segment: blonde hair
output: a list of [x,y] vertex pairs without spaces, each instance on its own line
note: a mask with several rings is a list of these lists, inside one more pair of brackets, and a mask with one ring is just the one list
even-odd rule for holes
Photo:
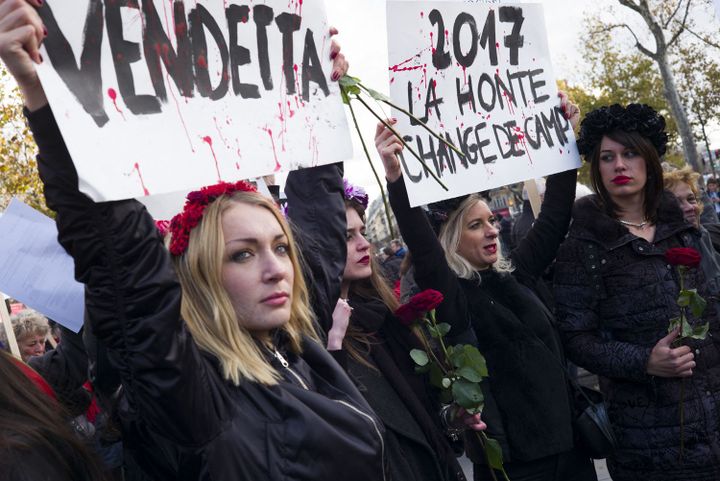
[[[462,201],[458,208],[453,211],[448,217],[447,221],[443,225],[438,236],[440,244],[443,248],[447,262],[452,271],[459,277],[465,279],[470,279],[479,277],[476,269],[463,257],[458,252],[460,241],[465,224],[467,215],[471,208],[483,201],[478,194],[472,194]],[[499,242],[497,251],[498,259],[492,266],[495,270],[502,272],[510,272],[514,269],[509,261],[504,256]]]
[[697,201],[696,210],[698,215],[702,214],[703,208],[697,183],[700,176],[701,175],[688,166],[683,167],[683,168],[663,173],[663,181],[665,190],[673,190],[678,184],[683,183],[687,184],[692,192],[695,196]]
[[50,329],[48,321],[46,317],[34,310],[30,309],[24,309],[11,316],[11,321],[16,339],[20,341],[30,336],[39,336],[46,337]]
[[205,210],[201,221],[190,233],[187,251],[173,258],[183,292],[181,314],[198,346],[216,357],[220,362],[223,377],[237,385],[244,380],[275,386],[281,377],[263,353],[261,346],[239,320],[222,281],[222,267],[225,242],[222,231],[222,215],[235,203],[243,203],[264,208],[273,214],[288,239],[289,254],[294,274],[290,319],[280,329],[288,336],[290,351],[300,354],[303,334],[317,341],[307,288],[304,280],[297,248],[287,222],[270,200],[255,192],[236,192],[230,196],[223,195],[209,205]]

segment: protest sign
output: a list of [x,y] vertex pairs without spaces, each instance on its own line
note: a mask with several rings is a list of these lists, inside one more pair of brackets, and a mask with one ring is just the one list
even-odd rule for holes
[[392,0],[387,3],[390,90],[393,101],[410,112],[457,147],[465,156],[460,156],[435,139],[415,121],[397,113],[397,130],[450,190],[446,192],[407,151],[401,159],[405,182],[413,206],[489,189],[574,168],[581,165],[572,129],[561,110],[549,54],[542,7],[535,4],[498,4],[454,2],[411,2]]
[[48,32],[42,51],[45,61],[39,68],[40,78],[79,173],[81,190],[96,200],[110,200],[190,190],[222,180],[232,181],[350,158],[353,151],[337,83],[331,81],[330,38],[322,0],[272,0],[250,5],[229,0],[194,2],[158,0],[47,0],[38,11]]
[[74,279],[74,262],[57,241],[57,229],[54,221],[14,197],[0,219],[0,291],[23,303],[75,332],[79,331],[83,324],[84,308],[84,286]]

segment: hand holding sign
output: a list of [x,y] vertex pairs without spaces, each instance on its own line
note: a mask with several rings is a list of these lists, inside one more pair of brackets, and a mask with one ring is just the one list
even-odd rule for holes
[[40,6],[42,2],[38,0],[0,0],[0,56],[10,72],[15,78],[26,100],[26,105],[32,111],[47,103],[36,71],[35,63],[42,63],[42,58],[39,52],[39,48],[45,36],[45,29],[35,8]]

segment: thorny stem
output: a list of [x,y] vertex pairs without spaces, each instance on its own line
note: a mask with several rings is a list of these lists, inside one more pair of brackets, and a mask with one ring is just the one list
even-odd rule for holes
[[359,137],[365,154],[380,190],[381,195],[385,211],[385,214],[391,238],[395,238],[395,235],[391,218],[389,205],[387,199],[381,180],[373,164],[367,147],[358,124],[351,101],[348,105],[354,125]]
[[437,357],[422,329],[418,327],[417,331],[428,355],[432,357],[434,362],[436,363],[443,372],[443,373],[446,378],[449,374],[444,364]]
[[[397,110],[401,112],[407,116],[412,119],[421,126],[434,137],[441,142],[458,154],[460,156],[464,158],[466,155],[455,146],[444,138],[436,133],[421,120],[413,114],[407,110],[399,106],[388,100],[384,99],[380,99],[380,101]],[[357,84],[362,88],[367,91],[367,88],[361,84]]]
[[[494,481],[497,481],[497,478],[495,474],[495,469],[492,467],[487,449],[487,443],[489,440],[487,436],[484,432],[479,432],[475,432],[478,437],[483,448],[483,451],[486,457],[487,466],[492,477]],[[505,481],[510,481],[510,480],[503,466],[500,470],[502,474]]]
[[444,190],[449,191],[447,187],[428,166],[415,150],[407,144],[400,134],[388,123],[383,119],[359,96],[355,95],[355,99],[362,103],[370,113],[395,135],[400,141],[422,165],[427,173],[429,173],[431,177],[437,181]]

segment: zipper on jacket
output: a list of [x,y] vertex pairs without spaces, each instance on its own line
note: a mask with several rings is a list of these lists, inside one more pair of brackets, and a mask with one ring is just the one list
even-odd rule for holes
[[383,480],[387,479],[386,478],[385,469],[385,451],[384,440],[375,420],[372,416],[368,414],[349,403],[345,401],[341,400],[336,400],[334,401],[345,406],[363,417],[367,419],[371,422],[376,433],[380,441],[381,449],[381,468],[383,475]]
[[309,390],[308,386],[300,376],[289,366],[289,362],[283,357],[277,349],[275,349],[273,354],[278,360],[281,364],[301,385],[305,390]]
[[[379,439],[381,447],[381,469],[383,473],[383,480],[386,480],[385,467],[385,451],[384,440],[375,420],[372,416],[359,409],[346,401],[332,399],[336,402],[348,408],[363,417],[369,420],[373,426],[375,432]],[[276,348],[273,353],[274,356],[281,364],[301,385],[305,390],[309,390],[308,386],[298,374],[290,367],[289,363]]]

